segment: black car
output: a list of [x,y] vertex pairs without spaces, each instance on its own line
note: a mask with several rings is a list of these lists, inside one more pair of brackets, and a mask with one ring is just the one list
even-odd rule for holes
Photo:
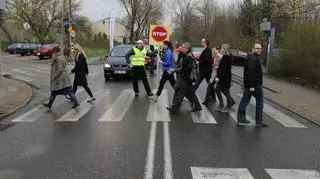
[[7,52],[11,54],[16,54],[16,49],[21,47],[23,44],[24,43],[13,43],[11,44],[7,47],[6,52]]
[[16,53],[18,54],[22,54],[20,55],[23,56],[28,55],[28,56],[33,54],[34,50],[41,47],[43,45],[36,43],[24,43],[21,47],[16,49]]
[[131,77],[132,73],[131,72],[131,68],[127,62],[126,59],[125,55],[131,50],[133,46],[131,45],[121,45],[114,47],[111,52],[110,56],[106,56],[105,58],[104,71],[104,76],[106,81],[107,81],[111,78],[124,77]]
[[231,57],[232,63],[232,65],[236,65],[243,66],[245,61],[247,58],[248,53],[240,50],[235,49],[231,49],[230,51],[232,58]]

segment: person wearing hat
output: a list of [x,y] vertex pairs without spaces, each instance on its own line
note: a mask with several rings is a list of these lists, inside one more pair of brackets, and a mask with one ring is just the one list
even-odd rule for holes
[[135,91],[135,96],[138,96],[139,94],[138,80],[142,80],[144,86],[148,96],[153,96],[147,77],[145,69],[145,58],[147,55],[150,56],[150,54],[147,54],[147,50],[144,48],[144,44],[142,40],[138,40],[136,43],[136,46],[132,48],[132,50],[127,53],[126,56],[127,63],[131,65],[132,67],[132,74],[133,80],[132,78],[134,93]]

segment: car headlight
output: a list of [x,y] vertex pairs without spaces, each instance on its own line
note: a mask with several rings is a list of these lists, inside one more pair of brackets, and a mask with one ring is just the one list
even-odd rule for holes
[[109,64],[105,64],[104,67],[107,68],[111,68],[111,65]]

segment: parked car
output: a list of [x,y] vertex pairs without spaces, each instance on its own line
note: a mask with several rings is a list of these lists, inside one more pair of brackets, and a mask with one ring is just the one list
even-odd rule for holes
[[192,49],[192,52],[194,56],[198,61],[203,50],[202,48],[196,47]]
[[28,56],[33,54],[35,49],[39,48],[40,46],[41,48],[41,44],[35,43],[22,43],[24,44],[20,47],[16,49],[16,53],[18,54],[22,54],[20,55],[23,56],[28,55]]
[[24,43],[13,43],[11,44],[7,47],[5,51],[11,54],[16,54],[16,49],[21,47],[23,44]]
[[240,50],[235,49],[231,49],[230,51],[232,58],[231,57],[232,63],[232,65],[236,65],[243,66],[245,61],[247,58],[248,53]]
[[34,50],[34,55],[39,57],[40,60],[42,60],[46,58],[50,58],[48,59],[52,58],[53,53],[54,49],[54,48],[58,46],[57,44],[48,44],[41,46],[41,47]]

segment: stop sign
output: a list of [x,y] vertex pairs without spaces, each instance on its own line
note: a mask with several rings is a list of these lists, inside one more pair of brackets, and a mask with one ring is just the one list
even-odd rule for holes
[[152,37],[155,41],[160,42],[161,42],[167,39],[167,34],[168,34],[166,29],[164,27],[160,26],[156,27],[152,30]]

